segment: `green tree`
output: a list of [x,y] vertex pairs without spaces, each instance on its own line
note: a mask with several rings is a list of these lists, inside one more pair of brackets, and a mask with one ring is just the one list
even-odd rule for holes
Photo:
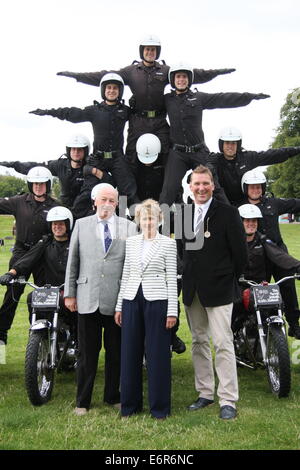
[[12,176],[0,176],[0,197],[10,197],[15,195],[19,193],[26,192],[28,188],[27,187],[27,183],[23,179]]
[[[296,146],[300,146],[300,88],[297,88],[287,95],[286,102],[282,107],[280,113],[280,124],[277,130],[277,134],[272,145],[273,148]],[[296,156],[287,160],[286,162],[268,167],[266,174],[268,181],[268,187],[277,197],[296,198],[300,198],[300,160],[299,156]]]

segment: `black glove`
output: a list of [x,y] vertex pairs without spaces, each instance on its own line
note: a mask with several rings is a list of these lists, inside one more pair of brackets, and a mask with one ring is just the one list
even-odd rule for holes
[[39,116],[43,116],[48,114],[48,110],[37,109],[29,112],[30,114],[34,114]]
[[92,171],[94,167],[89,165],[84,165],[83,170],[83,176],[86,177],[92,175],[93,175]]
[[[88,158],[86,163],[96,168],[101,170],[106,169],[105,162],[105,158],[104,160],[103,155],[98,155],[96,151],[96,154],[91,154]],[[108,160],[110,160],[109,158]]]
[[233,72],[237,70],[234,68],[226,68],[224,69],[220,69],[218,70],[219,74],[219,75],[232,73]]
[[14,279],[16,276],[13,274],[9,272],[5,273],[4,275],[0,276],[0,284],[3,285],[8,285],[12,279]]
[[132,95],[129,100],[129,105],[132,110],[134,110],[136,106],[136,97],[133,95]]
[[63,72],[59,72],[55,75],[62,76],[64,76],[72,78],[76,78],[73,76],[76,75],[72,72],[66,71],[61,71]]
[[98,167],[96,166],[99,165],[101,157],[103,159],[102,155],[97,157],[97,156],[93,154],[92,154],[87,157],[86,162],[89,165],[94,167]]
[[258,100],[263,99],[269,98],[271,96],[266,94],[260,93],[258,95],[257,93],[254,97],[254,99]]

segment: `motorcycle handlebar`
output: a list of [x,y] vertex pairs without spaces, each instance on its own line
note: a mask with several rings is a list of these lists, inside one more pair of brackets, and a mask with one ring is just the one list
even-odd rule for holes
[[26,280],[24,277],[20,277],[13,279],[8,283],[11,284],[23,284],[28,285],[34,289],[38,289],[46,287],[52,288],[50,287],[58,287],[60,290],[64,285],[64,283],[59,286],[54,286],[47,284],[46,284],[43,286],[38,286],[31,282]]
[[[300,273],[296,273],[293,275],[287,276],[275,282],[271,283],[267,283],[267,285],[278,285],[290,279],[300,279]],[[258,283],[252,280],[246,280],[242,275],[239,279],[239,282],[242,283],[248,284],[250,286],[257,286],[262,285],[262,283]]]

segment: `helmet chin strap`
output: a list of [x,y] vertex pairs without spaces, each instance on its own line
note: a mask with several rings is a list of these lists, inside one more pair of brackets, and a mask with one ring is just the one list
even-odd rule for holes
[[41,194],[43,195],[39,195],[35,194],[32,190],[32,195],[33,193],[34,197],[40,199],[41,198],[45,198],[47,195],[47,193]]
[[76,163],[82,163],[84,159],[82,160],[78,159],[80,160],[76,160],[70,156],[70,160]]

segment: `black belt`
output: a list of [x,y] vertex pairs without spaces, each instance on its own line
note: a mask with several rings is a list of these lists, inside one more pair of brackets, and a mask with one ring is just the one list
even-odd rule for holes
[[99,149],[96,153],[97,156],[100,156],[106,158],[111,158],[118,153],[118,150],[106,151],[99,151]]
[[203,144],[197,144],[193,146],[189,146],[178,144],[174,144],[173,146],[173,150],[177,150],[181,152],[190,153],[194,153],[203,148]]
[[151,118],[160,117],[164,117],[166,116],[166,112],[165,111],[151,110],[145,110],[141,111],[137,111],[134,113],[141,117]]

